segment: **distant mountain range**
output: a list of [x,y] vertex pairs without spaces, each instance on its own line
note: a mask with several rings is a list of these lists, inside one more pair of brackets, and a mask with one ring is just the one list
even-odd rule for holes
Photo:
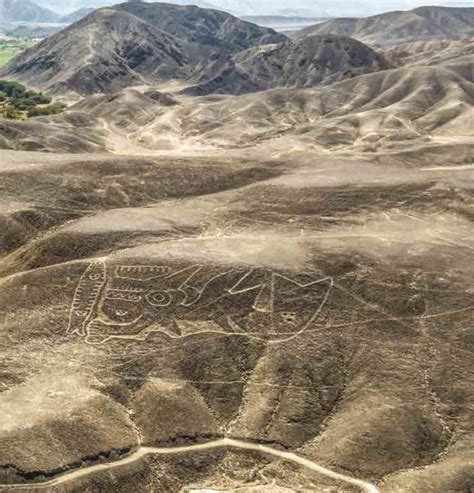
[[396,11],[365,18],[342,18],[332,19],[316,25],[305,28],[294,35],[297,39],[310,35],[318,35],[333,34],[350,36],[363,42],[372,45],[387,46],[420,39],[437,37],[442,38],[458,39],[464,37],[474,36],[474,8],[421,7],[408,11]]
[[[123,0],[33,0],[39,5],[49,8],[54,11],[63,13],[64,14],[73,12],[73,11],[85,8],[90,8],[95,9],[116,4],[123,3]],[[205,0],[172,0],[163,3],[170,3],[180,5],[190,5],[190,4],[198,6],[202,8],[210,8],[221,9],[218,5],[213,2],[209,2]]]
[[[365,42],[374,42],[370,35],[373,30],[385,39],[385,34],[395,40],[397,31],[400,38],[406,31],[408,37],[411,30],[416,32],[424,29],[427,35],[439,33],[442,37],[445,28],[449,30],[448,35],[457,29],[466,35],[466,24],[472,26],[472,8],[421,7],[408,11],[393,11],[365,18],[356,17],[340,17],[349,13],[362,13],[367,12],[356,2],[349,6],[338,1],[324,8],[307,5],[307,0],[295,0],[290,9],[284,0],[262,0],[257,3],[253,0],[214,0],[210,3],[206,0],[170,0],[170,3],[178,5],[193,5],[203,8],[220,10],[234,14],[252,22],[266,26],[288,26],[292,30],[292,24],[298,24],[309,29],[301,34],[334,34],[349,35]],[[78,20],[95,9],[122,2],[114,0],[0,0],[0,22],[72,23]],[[332,22],[313,30],[308,25],[309,19],[325,19],[331,17],[339,17]],[[382,28],[386,31],[382,35]]]
[[0,0],[0,22],[25,22],[48,23],[55,23],[60,21],[60,15],[49,9],[39,6],[39,5],[28,0]]
[[[239,94],[279,87],[307,88],[338,81],[369,73],[388,69],[392,66],[383,55],[373,50],[374,46],[391,46],[398,42],[413,41],[444,34],[445,39],[474,35],[474,9],[422,8],[406,12],[394,12],[363,19],[335,19],[306,28],[293,35],[293,40],[268,28],[249,23],[222,11],[161,3],[138,3],[128,2],[105,9],[83,9],[63,18],[64,23],[78,21],[12,60],[0,75],[24,82],[35,88],[58,94],[72,93],[83,95],[109,92],[132,86],[161,83],[178,79],[186,92],[193,94]],[[398,64],[404,53],[390,51],[388,58]],[[442,56],[448,58],[463,49],[455,45]],[[428,53],[419,55],[420,59],[430,60],[429,47],[419,47]]]
[[85,7],[76,10],[72,12],[61,17],[61,22],[67,24],[71,24],[77,22],[91,13],[96,9],[92,8],[89,8]]
[[[169,0],[169,3],[184,5],[194,5],[204,8],[213,8],[226,11],[241,16],[275,15],[289,17],[333,17],[350,16],[357,17],[371,15],[398,8],[407,8],[417,6],[417,0],[405,2],[393,0],[381,0],[377,2],[367,2],[363,0],[354,0],[348,3],[344,0],[331,0],[331,2],[311,2],[305,0],[175,0]],[[83,8],[99,8],[121,2],[116,0],[32,0],[38,5],[64,15]],[[460,0],[448,3],[454,6],[470,6],[470,3]],[[445,0],[447,5],[449,0]]]
[[299,30],[313,25],[316,23],[325,21],[329,16],[322,18],[309,17],[276,15],[256,15],[252,16],[241,16],[242,19],[256,24],[262,26],[272,28],[280,32],[286,33]]

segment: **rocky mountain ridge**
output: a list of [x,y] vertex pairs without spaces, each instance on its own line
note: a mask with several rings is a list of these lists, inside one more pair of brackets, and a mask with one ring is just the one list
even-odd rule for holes
[[350,36],[372,46],[388,46],[415,40],[439,38],[453,39],[474,36],[474,8],[436,7],[421,7],[407,11],[393,11],[369,17],[359,18],[337,18],[305,28],[293,34],[296,39],[309,35],[322,34],[333,34]]

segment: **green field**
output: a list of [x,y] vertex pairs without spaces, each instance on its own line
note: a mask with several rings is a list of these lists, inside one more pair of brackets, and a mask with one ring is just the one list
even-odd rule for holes
[[30,40],[0,40],[0,67],[4,66],[9,61],[20,52],[29,47],[34,43]]
[[53,103],[51,97],[35,91],[29,90],[23,85],[14,81],[0,80],[0,118],[19,120],[24,120],[31,117],[54,115],[63,112],[67,106],[64,103],[58,102]]

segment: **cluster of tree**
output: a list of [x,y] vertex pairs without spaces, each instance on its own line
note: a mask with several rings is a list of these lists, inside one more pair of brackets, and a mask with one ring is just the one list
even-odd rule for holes
[[48,96],[28,89],[20,83],[4,80],[0,80],[0,101],[1,107],[0,116],[10,119],[23,119],[27,117],[43,116],[55,114],[62,112],[67,106],[62,103],[52,103],[52,99]]
[[63,103],[57,102],[44,107],[37,107],[29,109],[27,113],[27,117],[45,116],[57,114],[62,112],[66,109],[67,105]]

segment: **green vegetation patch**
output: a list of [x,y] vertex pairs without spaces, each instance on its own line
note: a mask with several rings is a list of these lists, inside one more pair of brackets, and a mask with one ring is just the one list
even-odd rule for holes
[[31,40],[21,39],[15,40],[7,39],[9,40],[0,39],[0,67],[5,65],[13,58],[21,52],[27,48],[32,46],[35,42]]
[[45,94],[29,90],[24,86],[17,82],[0,80],[0,117],[9,119],[24,120],[31,117],[42,116],[46,116],[60,113],[65,110],[66,106],[64,103],[55,102],[53,103],[51,97],[44,95]]

